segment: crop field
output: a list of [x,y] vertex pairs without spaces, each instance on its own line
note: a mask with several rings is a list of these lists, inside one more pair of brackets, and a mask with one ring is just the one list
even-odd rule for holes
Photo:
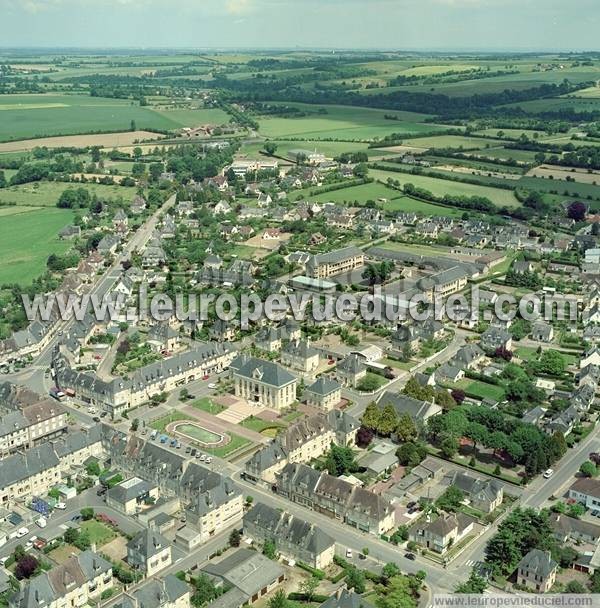
[[559,98],[541,99],[511,104],[505,107],[520,107],[523,111],[532,113],[539,112],[554,112],[566,110],[572,110],[578,112],[589,112],[600,111],[600,98],[585,97],[585,98],[565,97]]
[[406,196],[400,196],[399,198],[395,198],[386,202],[382,205],[385,210],[393,212],[410,212],[419,213],[425,215],[433,215],[451,217],[461,217],[465,210],[452,208],[440,205],[437,205],[422,201]]
[[38,209],[28,213],[21,213],[4,216],[0,222],[0,258],[2,262],[0,269],[0,284],[15,283],[26,285],[43,272],[48,256],[53,253],[58,254],[63,253],[71,247],[70,243],[58,240],[57,232],[73,219],[73,214],[70,210],[48,209]]
[[459,196],[476,196],[487,197],[490,201],[499,206],[504,206],[515,207],[520,205],[514,194],[511,190],[505,190],[489,186],[473,185],[425,176],[379,170],[370,170],[371,176],[384,182],[389,178],[399,181],[402,185],[410,183],[417,187],[425,189],[438,196],[450,195]]
[[407,139],[403,141],[404,145],[428,149],[431,148],[449,148],[464,149],[468,150],[489,148],[504,143],[500,140],[456,135],[441,135],[443,136],[422,137],[411,139]]
[[356,203],[363,204],[369,200],[376,201],[379,199],[386,199],[386,201],[402,196],[401,192],[390,188],[379,182],[372,182],[374,183],[365,184],[323,193],[315,196],[311,196],[309,200],[322,203],[327,202],[346,203],[351,204]]
[[130,145],[139,142],[149,140],[154,140],[161,135],[147,131],[128,131],[115,133],[81,135],[77,135],[41,138],[0,143],[0,153],[11,152],[29,151],[37,147],[43,146],[48,148],[61,147],[84,147],[88,146],[115,147]]
[[[575,196],[585,198],[600,199],[600,186],[589,184],[546,179],[539,177],[532,177],[524,176],[517,182],[517,186],[528,189],[536,189],[541,192],[547,192],[554,193],[565,196]],[[596,204],[593,208],[597,208]]]
[[[259,130],[262,135],[272,138],[325,139],[329,138],[343,140],[370,140],[394,133],[413,134],[426,133],[446,128],[439,125],[420,123],[426,116],[421,114],[406,112],[392,112],[368,108],[337,106],[306,106],[302,104],[290,104],[301,108],[312,113],[311,115],[297,118],[267,117],[259,119]],[[397,116],[398,120],[385,119],[386,114]]]
[[87,183],[83,184],[75,183],[53,182],[34,182],[0,189],[0,203],[14,203],[22,206],[45,207],[54,207],[63,191],[69,188],[83,187],[91,193],[105,199],[117,199],[121,198],[125,201],[131,201],[135,196],[137,190],[133,187]]
[[133,120],[138,128],[169,130],[208,123],[222,123],[227,115],[220,110],[207,109],[193,110],[156,110],[128,100],[110,99],[77,95],[30,94],[28,95],[0,95],[0,141],[7,141],[48,136],[81,134],[102,131],[130,130]]

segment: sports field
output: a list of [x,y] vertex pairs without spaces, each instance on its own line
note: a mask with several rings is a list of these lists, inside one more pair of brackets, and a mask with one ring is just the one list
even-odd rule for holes
[[[17,283],[23,285],[29,284],[44,271],[48,256],[53,253],[58,254],[63,253],[71,247],[70,243],[58,240],[57,232],[73,219],[73,212],[68,210],[50,209],[36,209],[26,213],[16,213],[9,215],[3,215],[0,224],[0,258],[3,262],[0,266],[0,284],[11,283]],[[1,211],[12,208],[2,208]]]
[[229,120],[229,116],[219,109],[156,110],[149,106],[143,107],[133,101],[77,95],[35,94],[0,95],[0,141],[6,141],[55,135],[67,135],[98,132],[130,130],[133,122],[138,129],[151,129],[170,130],[209,123],[220,124]]

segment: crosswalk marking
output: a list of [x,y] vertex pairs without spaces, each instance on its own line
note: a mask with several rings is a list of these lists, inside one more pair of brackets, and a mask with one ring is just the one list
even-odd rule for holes
[[468,566],[473,566],[475,564],[474,560],[468,560],[465,565]]

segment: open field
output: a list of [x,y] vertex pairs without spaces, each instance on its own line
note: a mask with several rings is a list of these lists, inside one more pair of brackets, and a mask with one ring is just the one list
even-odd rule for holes
[[530,170],[526,175],[530,177],[536,177],[547,178],[566,181],[568,179],[579,183],[596,185],[600,184],[600,173],[594,171],[590,172],[583,169],[575,170],[564,167],[549,165],[541,165]]
[[38,139],[23,140],[12,142],[0,143],[0,153],[20,151],[28,151],[40,146],[51,148],[60,147],[84,147],[88,146],[117,147],[135,144],[140,141],[154,140],[161,135],[152,132],[139,130],[125,132],[88,135],[77,135],[57,137],[50,137]]
[[70,210],[48,209],[40,209],[29,213],[13,214],[2,218],[0,225],[0,258],[2,262],[0,269],[0,284],[8,283],[29,284],[35,278],[43,273],[48,256],[53,253],[58,254],[64,253],[71,247],[70,243],[58,239],[57,232],[73,219],[73,214]]
[[424,215],[434,215],[452,217],[461,217],[465,210],[452,208],[421,201],[407,196],[400,196],[384,203],[383,208],[388,211],[401,212],[409,212],[420,213]]
[[0,217],[4,217],[9,216],[18,215],[26,213],[31,213],[39,210],[41,207],[25,206],[21,206],[12,205],[8,206],[0,206]]
[[218,123],[226,122],[222,110],[156,110],[149,106],[142,107],[135,101],[76,95],[34,94],[0,95],[0,141],[7,141],[48,136],[69,135],[106,131],[130,130],[133,121],[138,128],[168,130],[208,123]]
[[443,136],[422,137],[411,139],[407,139],[403,141],[403,145],[426,149],[435,148],[452,148],[470,150],[475,150],[487,148],[502,144],[502,140],[455,135],[441,135]]
[[117,199],[121,198],[125,201],[131,201],[135,196],[137,190],[133,187],[87,183],[82,184],[76,183],[52,182],[34,182],[0,189],[0,203],[15,203],[22,206],[47,207],[55,206],[62,192],[67,189],[81,187],[103,199]]
[[389,178],[399,181],[402,185],[410,183],[416,186],[427,190],[438,196],[450,195],[461,196],[478,196],[485,197],[498,206],[510,206],[515,207],[520,204],[512,191],[486,186],[468,184],[424,176],[396,172],[370,169],[369,175],[384,182]]
[[[259,119],[259,130],[262,135],[273,138],[323,139],[330,138],[344,140],[370,140],[393,133],[414,134],[437,131],[446,127],[438,125],[421,123],[426,115],[408,112],[392,112],[369,108],[341,106],[316,106],[295,103],[290,105],[300,107],[311,115],[296,118],[266,117]],[[385,120],[386,113],[397,116],[398,120]]]
[[323,193],[310,197],[310,201],[321,202],[335,202],[356,203],[363,204],[370,200],[375,201],[382,199],[389,200],[403,195],[402,193],[390,188],[379,182],[364,184]]

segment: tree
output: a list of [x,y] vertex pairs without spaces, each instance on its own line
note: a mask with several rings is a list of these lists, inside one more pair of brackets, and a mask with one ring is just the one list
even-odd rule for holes
[[391,535],[390,540],[393,544],[397,545],[403,542],[408,540],[409,536],[409,531],[408,526],[404,525],[400,525],[396,531]]
[[436,506],[444,511],[453,512],[457,511],[464,497],[464,493],[458,488],[456,486],[450,485],[436,501]]
[[576,221],[577,222],[583,221],[585,219],[587,212],[587,208],[584,202],[578,201],[573,201],[567,208],[567,217]]
[[71,544],[73,545],[77,540],[79,536],[79,531],[75,528],[68,528],[65,532],[63,536],[64,540],[66,544]]
[[414,440],[417,436],[417,429],[415,424],[411,416],[407,413],[403,413],[400,417],[397,424],[396,429],[396,434],[402,442],[406,442]]
[[454,457],[457,453],[459,448],[458,439],[454,436],[450,435],[446,435],[442,440],[440,444],[440,448],[442,453],[446,458],[450,458]]
[[582,583],[576,580],[572,580],[567,583],[564,589],[565,593],[571,593],[575,594],[586,593],[588,592]]
[[358,469],[352,449],[344,446],[338,446],[332,443],[326,459],[325,466],[330,474],[337,477],[347,473],[356,472]]
[[451,395],[455,402],[459,405],[463,403],[466,397],[466,392],[462,389],[457,389],[459,388],[451,390]]
[[389,579],[395,576],[400,574],[400,569],[395,563],[391,562],[385,565],[382,570],[382,575],[385,579]]
[[130,427],[130,431],[135,432],[138,430],[140,421],[139,420],[138,418],[134,418],[132,422]]
[[278,589],[275,593],[270,599],[268,603],[268,608],[290,608],[290,603],[287,598],[285,593],[282,589]]
[[566,363],[564,356],[559,351],[553,350],[545,350],[538,361],[534,363],[534,367],[537,373],[545,374],[553,376],[559,376],[565,371]]
[[219,592],[210,578],[206,574],[202,573],[193,580],[195,590],[192,595],[191,604],[197,608],[201,608],[218,597]]
[[30,554],[25,554],[17,563],[15,569],[15,577],[19,580],[28,579],[32,577],[38,569],[39,565],[38,560],[34,556]]
[[379,426],[381,415],[381,410],[375,402],[370,402],[367,406],[365,410],[361,419],[362,426],[367,429],[377,432],[379,428]]
[[414,442],[407,442],[399,447],[396,451],[396,455],[400,463],[404,466],[415,467],[423,461],[426,455],[426,451],[425,447]]
[[379,420],[378,431],[382,436],[388,436],[392,434],[396,429],[398,425],[398,417],[394,408],[392,404],[386,404],[383,409]]
[[361,448],[365,448],[369,446],[373,439],[374,435],[371,429],[364,427],[366,426],[362,426],[357,430],[356,441],[357,446]]
[[242,538],[240,531],[237,529],[233,529],[229,537],[229,543],[231,547],[239,547],[241,542],[241,538]]
[[277,560],[277,555],[276,544],[274,539],[267,539],[263,546],[263,554],[267,557],[272,560]]
[[92,519],[93,519],[95,513],[93,508],[89,507],[85,507],[80,510],[80,512],[82,517],[84,521],[88,521]]
[[278,148],[277,144],[276,143],[271,141],[267,141],[264,145],[264,149],[266,153],[270,156],[274,155]]
[[368,175],[368,167],[366,163],[358,163],[353,169],[353,175],[356,177],[363,179],[367,177]]
[[356,593],[360,594],[364,593],[366,586],[366,581],[364,573],[353,565],[351,565],[345,569],[346,574],[345,578],[348,589],[353,589]]
[[87,475],[100,476],[101,472],[100,466],[97,460],[91,460],[86,466],[86,471]]
[[579,471],[586,477],[590,478],[596,476],[598,472],[597,467],[593,462],[589,461],[585,461],[580,467]]
[[164,167],[162,163],[151,163],[149,166],[149,171],[150,177],[153,182],[157,182],[164,170]]
[[468,594],[483,594],[488,586],[486,581],[483,577],[479,576],[476,572],[472,571],[468,580],[464,582],[459,584],[455,589],[455,593]]
[[320,583],[320,579],[314,576],[306,579],[300,584],[299,588],[300,592],[305,596],[307,602],[312,602],[316,591]]

